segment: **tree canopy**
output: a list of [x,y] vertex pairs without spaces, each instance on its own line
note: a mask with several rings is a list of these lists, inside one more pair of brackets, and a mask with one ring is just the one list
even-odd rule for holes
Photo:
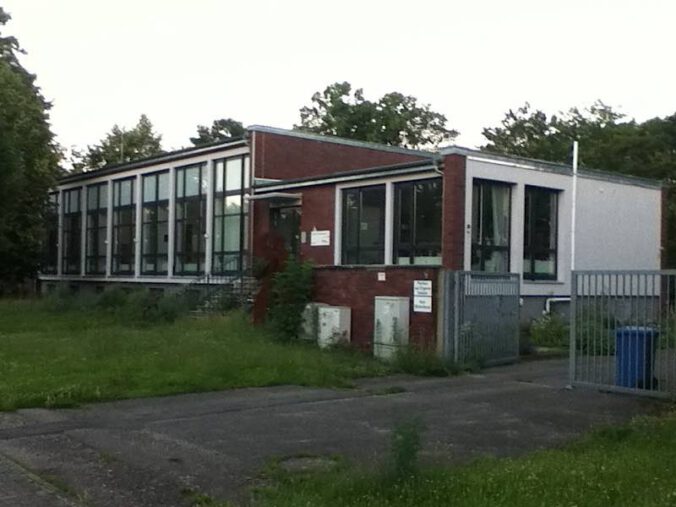
[[231,118],[215,119],[210,127],[202,125],[197,125],[197,136],[189,138],[194,146],[199,146],[233,138],[243,137],[246,132],[246,130],[242,123]]
[[20,63],[18,56],[22,51],[16,39],[1,34],[10,17],[0,6],[0,263],[0,293],[10,290],[23,280],[35,274],[40,261],[48,194],[58,175],[58,153],[50,127],[48,113],[50,106],[35,83],[35,76],[27,71]]
[[163,152],[161,144],[162,135],[156,133],[150,119],[142,113],[136,126],[129,130],[125,130],[116,124],[100,143],[88,147],[81,161],[73,162],[74,170],[91,170],[100,168],[107,165],[123,163],[154,156]]
[[433,111],[428,104],[419,104],[415,97],[396,92],[387,93],[376,101],[366,100],[362,89],[352,90],[351,84],[347,82],[330,84],[323,92],[317,92],[312,96],[311,104],[300,109],[301,122],[293,128],[309,132],[404,147],[415,148],[433,147],[445,142],[450,142],[458,135],[458,131],[447,128],[447,119],[443,114]]

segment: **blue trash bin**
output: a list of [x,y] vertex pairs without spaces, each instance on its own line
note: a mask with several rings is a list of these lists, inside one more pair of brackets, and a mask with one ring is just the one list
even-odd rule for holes
[[616,342],[616,385],[629,388],[650,389],[656,387],[653,372],[655,352],[659,333],[656,329],[650,327],[632,326],[617,328],[615,332]]

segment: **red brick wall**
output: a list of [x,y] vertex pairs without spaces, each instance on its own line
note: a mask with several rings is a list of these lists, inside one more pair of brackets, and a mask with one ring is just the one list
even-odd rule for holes
[[[351,308],[352,321],[351,336],[352,343],[364,350],[371,350],[374,328],[374,296],[388,296],[411,297],[409,343],[434,350],[436,344],[437,298],[433,297],[433,313],[422,313],[412,312],[413,304],[412,293],[414,280],[432,279],[433,283],[433,293],[436,294],[438,282],[438,268],[410,267],[320,267],[315,269],[314,292],[313,301],[320,302],[336,306],[346,306]],[[386,272],[386,282],[379,282],[377,278],[378,272]]]
[[450,155],[443,158],[443,206],[442,229],[442,264],[445,269],[464,270],[465,212],[465,190],[466,168],[466,158],[461,155]]
[[255,176],[260,178],[289,179],[324,175],[353,170],[423,160],[429,158],[420,155],[400,153],[313,140],[258,131],[254,131],[252,136]]

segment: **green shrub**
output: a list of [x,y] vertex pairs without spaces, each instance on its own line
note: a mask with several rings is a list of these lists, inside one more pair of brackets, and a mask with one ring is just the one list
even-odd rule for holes
[[173,322],[186,312],[186,308],[184,298],[177,294],[164,294],[157,302],[157,307],[158,317],[160,321],[169,322]]
[[302,323],[302,316],[305,306],[311,301],[312,287],[312,265],[308,262],[301,262],[294,257],[289,257],[281,271],[275,274],[272,283],[268,313],[268,321],[274,333],[275,337],[281,341],[291,341],[298,338]]
[[418,456],[421,446],[421,430],[422,426],[419,420],[415,419],[407,422],[399,423],[395,428],[392,435],[390,454],[390,462],[389,477],[397,482],[409,480],[415,477],[418,471]]
[[411,345],[399,347],[395,356],[394,366],[398,370],[405,373],[421,376],[447,376],[449,373],[446,366],[440,357],[433,350],[423,349]]
[[568,327],[561,317],[554,313],[550,313],[532,322],[530,330],[530,340],[534,345],[544,347],[564,348],[569,346],[569,331]]
[[96,306],[105,310],[118,309],[126,304],[128,293],[120,287],[113,287],[113,288],[105,290],[100,294],[96,302]]

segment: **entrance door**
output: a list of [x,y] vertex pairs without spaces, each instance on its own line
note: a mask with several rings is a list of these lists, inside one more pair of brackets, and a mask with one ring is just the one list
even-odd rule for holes
[[271,223],[272,229],[282,237],[286,248],[290,254],[295,255],[299,254],[300,234],[300,224],[301,210],[300,206],[291,206],[289,207],[272,208],[270,212],[271,214]]

